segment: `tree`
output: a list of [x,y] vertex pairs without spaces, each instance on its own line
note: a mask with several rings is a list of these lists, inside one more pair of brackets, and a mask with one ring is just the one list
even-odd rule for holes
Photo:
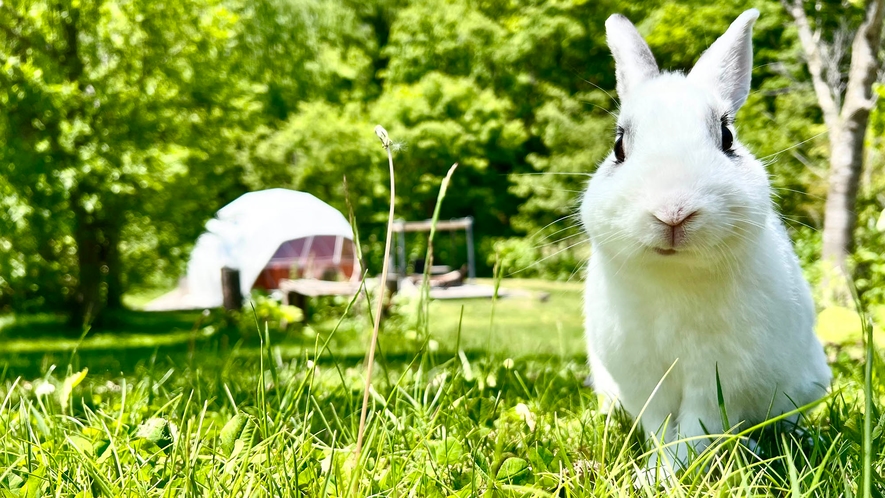
[[[231,147],[241,120],[250,113],[250,98],[243,82],[230,77],[230,46],[236,27],[237,16],[219,3],[191,1],[168,4],[148,1],[124,2],[5,2],[0,5],[0,94],[7,111],[0,119],[2,176],[22,212],[19,232],[27,235],[12,259],[24,262],[26,275],[7,274],[22,285],[12,290],[19,294],[48,296],[54,306],[65,305],[76,324],[95,317],[103,307],[120,307],[123,288],[121,241],[133,214],[151,212],[171,184],[194,182],[190,194],[200,193],[203,211],[206,197],[225,183],[223,172],[235,166]],[[166,215],[195,205],[183,202],[163,205]],[[154,210],[151,221],[160,222],[163,218]],[[204,181],[218,176],[222,182]]]
[[[885,0],[869,0],[865,1],[863,18],[853,37],[850,48],[846,49],[844,42],[851,38],[846,33],[847,28],[844,24],[824,34],[825,22],[820,19],[814,26],[805,9],[805,2],[798,0],[780,0],[794,20],[814,89],[828,133],[830,148],[829,184],[825,208],[823,236],[823,261],[847,275],[847,259],[852,249],[854,230],[857,222],[856,205],[859,184],[864,162],[864,142],[870,114],[875,104],[875,98],[872,89],[880,67],[879,52],[885,8]],[[843,19],[850,16],[852,5],[845,2],[838,2],[836,14]],[[850,53],[850,62],[846,76],[841,58]]]

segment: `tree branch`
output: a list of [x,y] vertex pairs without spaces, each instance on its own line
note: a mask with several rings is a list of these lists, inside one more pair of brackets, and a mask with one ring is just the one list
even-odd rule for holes
[[850,122],[858,112],[867,113],[871,111],[875,103],[872,93],[872,87],[878,75],[879,66],[878,53],[882,33],[883,17],[885,13],[885,0],[873,0],[868,2],[865,19],[856,33],[852,46],[852,54],[844,102],[840,117],[845,122]]
[[781,0],[782,5],[795,20],[800,41],[811,77],[816,96],[824,116],[824,120],[828,130],[835,130],[838,124],[840,111],[834,96],[835,89],[830,88],[825,81],[822,56],[819,41],[813,33],[801,0]]

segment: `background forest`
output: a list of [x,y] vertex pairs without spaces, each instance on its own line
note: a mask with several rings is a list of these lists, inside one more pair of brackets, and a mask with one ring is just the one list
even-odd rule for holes
[[[345,212],[344,174],[371,271],[379,271],[387,200],[385,159],[371,128],[381,122],[397,144],[398,216],[411,220],[429,219],[443,174],[454,161],[460,163],[441,217],[474,216],[481,275],[489,275],[497,255],[516,276],[575,279],[589,251],[572,215],[586,177],[612,146],[614,65],[605,42],[603,22],[613,12],[622,12],[638,24],[664,69],[685,70],[740,11],[753,5],[763,12],[754,32],[755,60],[752,94],[736,120],[739,138],[769,165],[778,203],[810,278],[816,282],[827,181],[828,138],[792,19],[780,2],[623,1],[393,0],[184,0],[177,2],[133,0],[124,2],[2,2],[0,12],[0,204],[0,311],[66,310],[78,318],[97,306],[120,307],[125,292],[172,286],[183,271],[191,246],[214,211],[246,191],[281,186],[310,192]],[[885,157],[885,100],[879,99],[872,112],[857,206],[856,248],[851,260],[860,292],[871,304],[885,301]],[[818,1],[805,8],[829,45],[830,83],[838,89],[849,65],[851,32],[865,15],[861,3]],[[455,239],[438,248],[442,261],[463,242]],[[408,247],[414,256],[424,253],[420,240]]]

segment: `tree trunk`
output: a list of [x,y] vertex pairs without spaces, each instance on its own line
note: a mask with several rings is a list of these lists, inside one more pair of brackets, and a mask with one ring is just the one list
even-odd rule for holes
[[877,0],[868,2],[867,14],[852,43],[852,55],[844,101],[837,126],[830,130],[831,154],[830,182],[825,214],[823,258],[842,270],[847,272],[847,258],[852,249],[853,233],[856,222],[855,204],[863,163],[863,147],[870,114],[874,104],[872,89],[879,69],[878,52],[880,42],[885,2]]
[[831,153],[828,193],[826,201],[823,234],[823,259],[843,271],[847,271],[847,258],[853,248],[853,233],[856,222],[855,206],[863,163],[863,149],[866,127],[866,119],[863,123],[854,122],[841,124],[838,128],[830,131],[831,139],[830,147]]
[[855,207],[863,164],[864,141],[870,114],[874,104],[872,88],[878,74],[879,64],[878,53],[882,32],[883,17],[885,13],[885,0],[867,0],[865,17],[852,42],[850,67],[841,107],[838,102],[839,89],[828,87],[821,58],[820,33],[814,31],[805,13],[803,0],[781,0],[785,8],[795,20],[800,40],[816,94],[828,131],[830,147],[830,163],[828,193],[825,208],[822,258],[824,266],[824,283],[826,300],[846,305],[851,303],[851,295],[847,280],[850,274],[848,258],[853,248],[853,234],[857,218]]
[[87,213],[78,206],[74,204],[75,222],[74,233],[77,250],[79,275],[71,306],[69,318],[72,326],[83,327],[90,326],[105,304],[105,298],[102,287],[102,249],[99,237],[100,233],[91,213]]
[[[71,202],[75,215],[74,233],[78,251],[79,278],[70,319],[74,325],[81,326],[93,322],[104,308],[118,309],[122,307],[122,272],[119,249],[122,225],[122,211],[110,208],[107,203],[90,213],[85,211],[80,203],[81,195],[71,195]],[[84,92],[87,85],[83,80],[84,65],[79,52],[79,34],[78,25],[81,12],[76,8],[64,8],[69,12],[63,23],[63,33],[65,46],[63,62],[69,81],[76,82],[79,89]],[[79,108],[73,108],[71,114],[82,117],[85,113]],[[73,164],[78,161],[76,155],[71,154],[70,160]]]
[[239,270],[226,267],[222,267],[220,276],[222,284],[223,302],[223,307],[227,310],[240,310],[243,305],[243,296],[241,290]]
[[122,295],[124,290],[122,279],[122,265],[119,248],[121,235],[121,219],[114,219],[104,226],[104,257],[105,279],[107,287],[106,302],[107,309],[120,309],[123,307],[122,302]]
[[853,250],[854,232],[857,217],[855,209],[860,177],[862,172],[864,143],[867,120],[862,123],[855,121],[840,124],[836,129],[830,131],[830,149],[831,153],[828,190],[824,216],[822,257],[823,265],[823,279],[821,283],[824,291],[822,305],[850,305],[853,297],[848,283],[851,273],[847,260]]
[[96,320],[102,311],[108,308],[121,308],[122,285],[119,252],[119,220],[104,220],[99,218],[96,213],[88,213],[76,204],[74,206],[75,220],[74,233],[77,246],[79,276],[70,310],[70,323],[77,327],[96,324]]

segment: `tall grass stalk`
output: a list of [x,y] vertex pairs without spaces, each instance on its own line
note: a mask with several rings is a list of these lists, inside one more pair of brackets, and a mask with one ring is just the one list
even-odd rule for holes
[[394,166],[390,139],[387,132],[382,126],[377,125],[375,131],[388,155],[390,186],[390,201],[384,255],[372,335],[366,362],[366,377],[355,454],[355,461],[358,465],[365,433],[366,423],[371,385],[371,379],[383,305],[384,295],[387,282],[392,235],[392,227],[395,209],[395,185]]
[[348,213],[348,220],[353,231],[353,236],[354,236],[356,256],[364,272],[366,268],[366,263],[363,257],[359,236],[359,232],[355,217],[352,203],[350,199],[348,184],[346,176],[344,174],[343,179],[344,198]]
[[419,330],[424,331],[425,337],[429,337],[429,302],[430,272],[433,261],[433,242],[440,213],[441,206],[446,194],[448,185],[459,163],[454,163],[448,171],[441,184],[437,200],[431,221],[430,231],[428,237],[427,249],[425,259],[425,265],[422,279],[421,296],[419,303],[419,313],[418,322]]
[[874,471],[872,461],[873,450],[872,445],[873,390],[872,369],[874,357],[873,328],[870,318],[861,312],[861,317],[863,325],[865,353],[864,388],[864,395],[865,401],[863,423],[863,476],[861,497],[870,498],[872,494],[872,475]]
[[494,333],[494,327],[495,313],[499,296],[500,284],[503,277],[503,265],[501,259],[500,254],[496,252],[495,259],[495,263],[493,267],[493,283],[494,283],[490,315],[487,347],[486,351],[490,356],[494,356],[494,352],[492,344]]
[[848,279],[848,286],[861,322],[865,361],[863,383],[864,404],[862,438],[862,471],[860,496],[864,498],[870,498],[872,494],[872,475],[874,471],[872,461],[873,450],[872,445],[872,437],[873,397],[874,393],[872,371],[874,356],[873,329],[871,320],[864,311],[864,306],[853,280]]

